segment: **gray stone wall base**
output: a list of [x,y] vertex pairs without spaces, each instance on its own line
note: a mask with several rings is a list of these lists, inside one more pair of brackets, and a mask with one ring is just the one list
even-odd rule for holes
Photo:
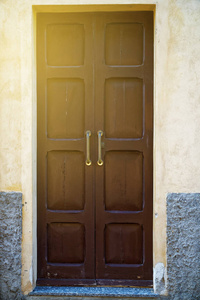
[[21,293],[21,253],[22,231],[22,193],[18,192],[0,192],[0,299],[2,300],[23,299],[23,295]]
[[200,193],[181,194],[170,193],[167,197],[167,283],[167,287],[169,295],[169,299],[178,300],[191,300],[200,299]]

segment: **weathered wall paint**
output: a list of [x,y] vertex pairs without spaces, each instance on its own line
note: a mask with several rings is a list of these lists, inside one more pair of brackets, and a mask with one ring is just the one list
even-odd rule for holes
[[[161,262],[166,268],[166,193],[171,192],[198,192],[200,188],[200,158],[199,154],[200,142],[199,130],[200,126],[200,26],[200,0],[194,0],[125,0],[29,0],[0,0],[0,37],[1,41],[0,62],[0,80],[1,84],[0,99],[0,190],[6,190],[23,191],[23,230],[22,253],[22,288],[25,293],[31,290],[35,283],[36,275],[36,161],[36,96],[34,36],[35,26],[35,13],[40,10],[45,11],[79,11],[99,9],[98,4],[104,5],[103,10],[126,9],[130,10],[155,9],[151,4],[156,5],[155,20],[155,54],[154,109],[154,259],[154,266]],[[127,3],[127,8],[114,6]],[[145,5],[141,9],[141,3]]]

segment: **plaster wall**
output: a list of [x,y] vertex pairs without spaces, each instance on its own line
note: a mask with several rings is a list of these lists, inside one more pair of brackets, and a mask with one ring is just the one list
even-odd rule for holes
[[23,195],[23,223],[22,252],[22,289],[25,294],[31,291],[35,283],[36,277],[36,96],[35,35],[35,16],[38,11],[77,11],[100,10],[98,4],[102,5],[101,10],[155,10],[155,16],[154,49],[155,53],[154,70],[154,259],[154,267],[162,265],[166,268],[166,196],[168,192],[179,193],[198,192],[200,188],[200,158],[199,154],[200,144],[200,84],[200,0],[194,0],[100,0],[12,0],[0,0],[0,38],[1,42],[0,59],[0,80],[1,84],[0,95],[0,191],[21,191]]

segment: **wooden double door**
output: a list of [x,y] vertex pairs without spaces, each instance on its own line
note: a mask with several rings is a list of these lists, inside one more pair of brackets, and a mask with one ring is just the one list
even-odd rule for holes
[[38,232],[38,284],[58,285],[85,284],[113,284],[136,285],[152,284],[152,210],[153,184],[152,167],[153,88],[153,12],[117,12],[115,13],[38,14],[37,25],[37,73],[38,101],[37,105],[38,125]]

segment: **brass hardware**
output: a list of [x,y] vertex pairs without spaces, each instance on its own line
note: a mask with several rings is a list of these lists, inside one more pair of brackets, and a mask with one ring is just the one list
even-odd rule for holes
[[92,162],[90,159],[90,140],[91,132],[92,131],[88,130],[86,132],[86,162],[85,162],[87,166],[89,166],[93,163]]
[[101,138],[103,135],[103,131],[99,130],[97,133],[98,137],[98,159],[97,164],[100,166],[104,165],[103,164],[102,156],[101,153],[101,149],[102,145],[101,142]]

